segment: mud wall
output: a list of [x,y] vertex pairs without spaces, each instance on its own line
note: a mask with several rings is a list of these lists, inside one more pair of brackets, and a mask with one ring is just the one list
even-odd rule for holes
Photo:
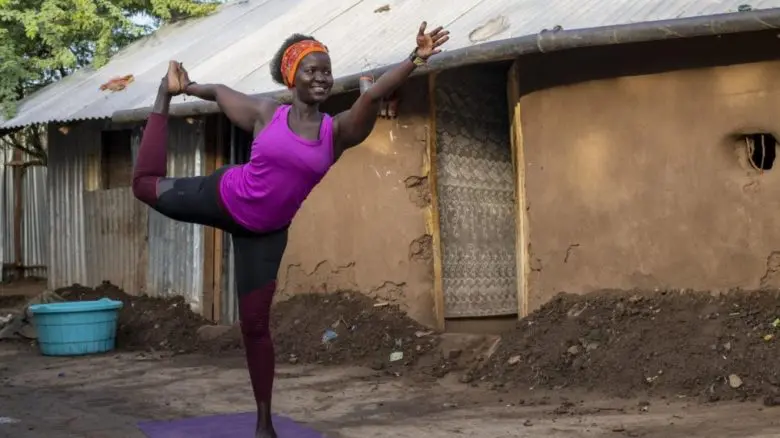
[[379,119],[370,137],[361,145],[346,152],[306,201],[292,224],[289,244],[279,274],[279,299],[297,293],[348,290],[359,291],[377,299],[399,304],[415,319],[425,324],[433,324],[432,271],[431,238],[426,230],[425,211],[431,200],[427,177],[424,173],[428,113],[427,82],[424,77],[412,81],[401,90],[401,101],[397,120]]
[[780,203],[780,168],[760,173],[749,167],[745,145],[735,134],[753,132],[780,133],[780,61],[754,63],[598,80],[534,91],[521,98],[530,240],[529,306],[531,311],[560,291],[580,293],[602,288],[687,288],[717,290],[733,288],[777,287],[780,283],[780,227],[776,226]]

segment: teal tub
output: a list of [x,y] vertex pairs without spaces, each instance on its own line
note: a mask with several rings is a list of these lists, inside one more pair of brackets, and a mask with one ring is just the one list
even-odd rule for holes
[[122,302],[105,298],[95,301],[64,302],[32,305],[29,309],[33,316],[33,320],[37,331],[39,348],[42,354],[48,356],[75,356],[106,352],[114,350],[119,310],[124,306]]

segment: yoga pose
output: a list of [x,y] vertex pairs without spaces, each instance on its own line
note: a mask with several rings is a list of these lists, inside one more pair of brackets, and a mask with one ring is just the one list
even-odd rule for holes
[[[277,273],[287,242],[288,227],[303,201],[345,150],[364,141],[374,127],[381,100],[399,88],[414,70],[440,51],[440,46],[449,39],[448,32],[439,27],[426,34],[423,21],[416,38],[416,49],[398,66],[385,74],[361,94],[350,109],[333,117],[319,112],[319,105],[327,99],[334,82],[327,48],[312,37],[296,34],[285,41],[271,62],[271,75],[275,81],[288,87],[293,97],[291,105],[281,105],[276,100],[248,96],[222,85],[211,85],[194,83],[179,63],[171,61],[167,75],[162,80],[152,112],[147,121],[133,175],[133,192],[138,199],[171,219],[219,228],[231,234],[234,246],[236,287],[239,298],[239,315],[250,377],[258,411],[256,437],[276,437],[271,418],[271,399],[275,365],[273,345],[269,330],[269,313],[276,286]],[[166,176],[167,119],[171,97],[182,93],[216,102],[233,124],[254,134],[249,163],[241,165],[226,166],[207,176],[175,178]]]

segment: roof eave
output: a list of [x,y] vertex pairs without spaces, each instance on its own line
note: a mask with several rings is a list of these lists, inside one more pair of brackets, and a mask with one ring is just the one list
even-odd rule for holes
[[[416,70],[413,75],[423,75],[439,71],[477,64],[509,60],[531,53],[543,53],[589,47],[647,42],[780,29],[780,7],[756,11],[728,13],[715,15],[572,30],[544,31],[534,34],[481,44],[445,52],[435,58],[426,66]],[[216,113],[220,111],[216,102],[194,101],[171,106],[171,114],[175,116],[191,116]],[[360,76],[371,74],[376,77],[393,68],[397,63],[372,70],[339,78],[335,82],[332,91],[334,95],[358,89]],[[130,122],[144,120],[152,109],[146,108],[116,111],[112,119],[117,122]],[[289,91],[282,90],[255,95],[287,101],[291,98]]]

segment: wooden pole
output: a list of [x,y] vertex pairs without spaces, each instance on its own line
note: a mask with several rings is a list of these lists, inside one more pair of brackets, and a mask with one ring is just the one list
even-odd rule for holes
[[445,307],[443,284],[442,244],[440,230],[440,221],[438,205],[437,172],[437,137],[436,132],[435,75],[429,75],[428,82],[429,116],[427,140],[427,156],[428,178],[431,195],[430,213],[427,219],[429,231],[432,237],[434,286],[433,290],[434,310],[436,321],[436,328],[441,331],[446,330]]
[[[214,310],[214,251],[215,229],[211,227],[204,227],[203,231],[204,235],[203,257],[204,267],[203,271],[202,316],[212,321],[215,321]],[[209,175],[213,173],[215,169],[215,162],[216,138],[217,132],[216,121],[219,116],[207,116],[202,119],[203,129],[199,132],[202,135],[205,146],[205,153],[204,174]]]
[[528,315],[529,307],[529,290],[530,262],[528,251],[529,234],[527,205],[526,201],[524,139],[522,129],[521,104],[520,105],[519,63],[515,61],[508,72],[507,89],[508,103],[510,122],[510,134],[515,181],[516,208],[515,212],[516,236],[516,268],[517,286],[518,318],[522,318]]
[[[222,323],[222,310],[221,303],[222,299],[223,263],[223,243],[224,235],[222,230],[215,229],[214,234],[214,242],[213,249],[214,253],[212,310],[213,322]],[[230,143],[230,125],[228,121],[224,116],[220,115],[218,119],[216,133],[215,169],[221,168],[225,163],[226,148]]]
[[[23,195],[23,175],[25,168],[24,166],[13,166],[14,196],[14,217],[13,221],[14,247],[15,260],[14,265],[16,272],[16,278],[20,279],[24,277],[23,260],[22,253],[23,249],[22,242]],[[13,155],[13,162],[22,162],[22,151],[15,149]]]

